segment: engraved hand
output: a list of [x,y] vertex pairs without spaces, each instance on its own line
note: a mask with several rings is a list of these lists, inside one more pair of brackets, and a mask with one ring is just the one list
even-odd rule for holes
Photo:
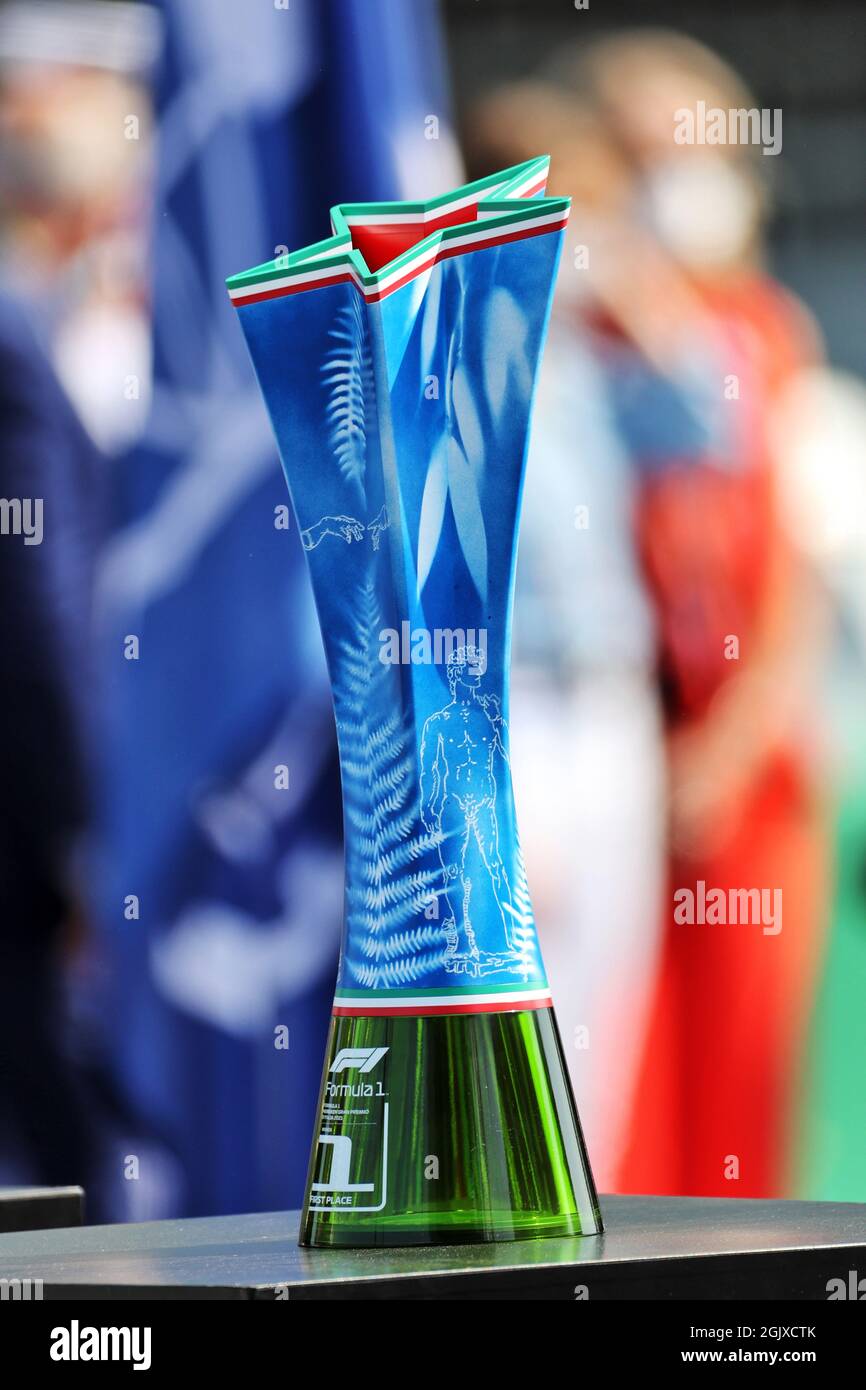
[[390,527],[390,518],[386,507],[384,504],[376,517],[372,522],[368,523],[367,530],[371,535],[374,550],[378,550],[382,532]]
[[342,539],[349,543],[362,540],[364,535],[364,525],[354,517],[343,515],[335,516],[325,516],[301,533],[301,538],[305,549],[309,551],[315,548],[325,536],[331,535]]

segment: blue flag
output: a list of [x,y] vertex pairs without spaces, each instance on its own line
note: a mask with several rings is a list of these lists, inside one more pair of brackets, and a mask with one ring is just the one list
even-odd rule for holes
[[343,886],[338,777],[329,689],[304,561],[266,416],[223,280],[229,273],[328,234],[327,208],[339,201],[436,194],[456,173],[443,101],[436,12],[425,0],[269,0],[242,7],[227,0],[164,0],[165,46],[157,94],[158,170],[153,249],[154,381],[150,422],[134,453],[118,466],[114,535],[103,568],[106,769],[100,913],[113,982],[107,1023],[113,1062],[123,1093],[143,1124],[177,1157],[181,1183],[161,1188],[155,1173],[130,1173],[153,1192],[147,1215],[212,1213],[287,1207],[301,1198],[336,964]]

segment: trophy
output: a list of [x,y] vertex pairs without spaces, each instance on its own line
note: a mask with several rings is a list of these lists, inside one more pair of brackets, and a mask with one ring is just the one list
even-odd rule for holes
[[332,685],[341,767],[345,848],[345,915],[341,956],[302,1218],[301,1245],[332,1247],[431,1245],[598,1233],[602,1224],[541,958],[517,831],[509,761],[508,668],[516,541],[531,405],[570,202],[544,196],[549,160],[539,157],[425,203],[389,202],[334,207],[331,238],[230,278],[228,284],[272,421],[309,565]]

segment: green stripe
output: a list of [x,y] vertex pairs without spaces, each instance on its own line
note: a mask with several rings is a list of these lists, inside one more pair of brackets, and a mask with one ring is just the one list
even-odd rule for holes
[[[530,175],[544,170],[548,162],[545,156],[459,188],[428,203],[394,203],[338,205],[331,210],[335,236],[229,277],[226,282],[230,290],[242,289],[307,273],[311,270],[353,267],[365,289],[378,287],[384,277],[409,265],[438,240],[450,240],[472,231],[491,231],[544,214],[567,212],[569,198],[534,198],[508,201],[509,191],[526,182]],[[498,216],[457,224],[430,232],[412,247],[374,273],[370,272],[361,254],[351,246],[351,231],[345,220],[347,215],[369,215],[374,212],[431,212],[464,196],[501,182],[508,175],[507,182],[498,190],[495,199],[478,201],[478,209],[501,210]],[[316,260],[311,258],[326,251],[333,253]]]
[[[342,235],[289,254],[232,276],[225,281],[229,289],[236,289],[321,268],[342,267],[350,262],[351,251],[345,248],[351,243]],[[333,249],[333,254],[313,261],[309,257],[329,247]]]
[[541,156],[459,187],[428,201],[415,202],[398,200],[370,203],[356,203],[339,205],[332,210],[332,216],[366,216],[391,213],[396,216],[411,214],[433,214],[453,203],[495,186],[497,199],[508,196],[509,191],[528,181],[532,175],[545,173],[549,163],[549,157]]
[[335,993],[335,999],[408,998],[422,998],[448,996],[492,994],[520,994],[532,990],[540,990],[549,988],[546,980],[537,980],[524,983],[520,985],[508,984],[499,984],[433,988],[403,989],[350,989],[338,988]]
[[[490,233],[544,215],[564,213],[569,205],[569,199],[525,199],[504,205],[498,200],[485,206],[504,208],[500,215],[435,230],[399,256],[387,263],[379,272],[370,273],[360,253],[354,249],[312,261],[308,259],[308,251],[298,252],[250,271],[230,277],[226,282],[230,289],[249,288],[273,281],[304,275],[312,270],[353,267],[365,288],[375,288],[386,278],[417,261],[435,244],[450,241],[472,232]],[[333,240],[342,244],[346,239],[341,237]]]

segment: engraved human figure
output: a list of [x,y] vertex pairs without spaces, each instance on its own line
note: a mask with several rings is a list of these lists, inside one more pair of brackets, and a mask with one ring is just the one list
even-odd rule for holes
[[367,535],[372,539],[373,550],[378,550],[382,533],[390,527],[390,518],[384,504],[376,517],[366,524],[357,518],[346,514],[324,516],[307,528],[301,531],[301,538],[304,548],[309,551],[317,547],[327,535],[342,539],[349,544],[360,541]]
[[[444,968],[451,973],[487,974],[519,958],[512,936],[510,890],[507,872],[500,853],[496,806],[498,765],[507,772],[508,760],[504,739],[505,729],[498,698],[478,693],[486,662],[477,647],[461,647],[451,654],[446,665],[452,701],[427,719],[422,733],[420,789],[422,818],[427,829],[438,834],[447,908],[443,924],[449,949]],[[490,941],[490,911],[484,911],[491,899],[502,933]]]

